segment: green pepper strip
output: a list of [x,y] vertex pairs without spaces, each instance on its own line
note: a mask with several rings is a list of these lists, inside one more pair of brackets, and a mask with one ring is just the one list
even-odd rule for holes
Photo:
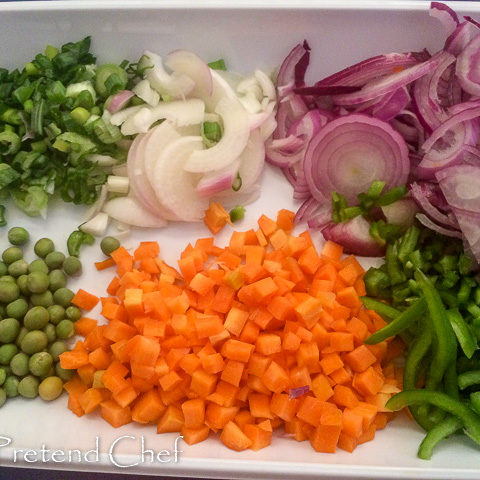
[[78,257],[80,252],[80,248],[83,244],[90,245],[94,244],[94,237],[90,234],[84,232],[80,230],[75,230],[77,231],[72,232],[68,238],[67,243],[67,247],[69,255]]
[[458,309],[452,309],[447,311],[447,315],[451,325],[453,329],[457,339],[466,357],[470,359],[478,348],[477,341],[473,335]]
[[367,309],[373,310],[382,317],[388,321],[394,319],[400,315],[401,311],[381,301],[374,299],[370,297],[364,296],[360,297],[363,304]]
[[384,327],[377,331],[366,339],[365,343],[370,345],[378,343],[400,333],[411,326],[414,322],[418,320],[425,311],[427,306],[425,299],[422,297],[402,312],[388,324]]
[[458,418],[461,422],[467,435],[476,443],[480,446],[480,417],[472,410],[460,401],[452,398],[443,392],[427,390],[414,389],[412,390],[406,390],[396,394],[387,401],[386,407],[391,410],[396,411],[410,405],[429,404],[437,407]]
[[415,277],[423,293],[426,302],[432,323],[434,335],[436,339],[431,365],[426,381],[425,387],[430,390],[437,389],[441,382],[445,372],[450,364],[456,362],[457,348],[457,344],[456,337],[447,315],[447,312],[442,302],[441,297],[429,278],[418,269],[415,273]]
[[456,416],[447,416],[444,420],[429,431],[420,445],[418,451],[418,457],[425,460],[429,460],[432,456],[435,446],[442,440],[458,431],[462,427],[462,423]]
[[453,398],[458,399],[460,398],[458,383],[458,379],[457,368],[455,361],[454,363],[450,364],[445,372],[444,379],[444,390],[447,394]]
[[[405,364],[403,379],[403,390],[411,390],[416,388],[418,375],[420,369],[424,364],[424,360],[430,349],[433,337],[432,330],[428,317],[424,322],[419,323],[420,334],[414,340],[412,344],[409,348]],[[428,417],[427,412],[420,409],[416,406],[411,406],[410,411],[417,424],[421,426],[424,430],[428,431],[436,425]]]
[[458,377],[457,382],[460,389],[463,390],[471,386],[480,384],[480,370],[472,370],[460,374]]

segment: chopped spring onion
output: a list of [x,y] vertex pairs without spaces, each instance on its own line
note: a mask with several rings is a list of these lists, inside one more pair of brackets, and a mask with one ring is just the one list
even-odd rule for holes
[[219,59],[215,61],[213,61],[208,63],[208,65],[211,69],[216,70],[226,71],[227,70],[225,62],[223,59]]

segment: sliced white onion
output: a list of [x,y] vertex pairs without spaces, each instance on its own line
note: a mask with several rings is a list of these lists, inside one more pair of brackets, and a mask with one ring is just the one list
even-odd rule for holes
[[151,88],[150,84],[148,80],[145,79],[138,82],[132,90],[138,97],[151,106],[156,106],[160,100],[160,96],[158,92]]
[[103,207],[103,211],[116,220],[129,225],[148,228],[157,228],[165,226],[167,223],[164,219],[157,216],[147,210],[132,196],[126,196],[124,197],[118,197],[108,201]]
[[176,214],[179,220],[190,221],[196,221],[202,219],[209,203],[207,199],[199,197],[195,190],[196,184],[198,180],[198,176],[185,170],[185,164],[194,151],[200,150],[204,148],[202,137],[183,137],[172,142],[160,153],[155,166],[153,179],[153,183],[158,199],[163,206]]
[[107,179],[107,187],[109,192],[114,193],[127,194],[129,190],[129,186],[130,182],[128,177],[125,177],[113,175],[109,175]]
[[103,212],[99,212],[91,219],[80,226],[79,229],[86,233],[89,233],[94,236],[103,236],[107,230],[109,218],[108,214]]
[[112,169],[112,173],[115,175],[122,176],[128,176],[128,171],[126,163],[123,164],[114,166]]
[[109,156],[110,155],[95,154],[91,154],[87,156],[87,158],[90,162],[96,163],[98,166],[103,167],[108,167],[116,165],[120,162],[119,161],[113,157]]
[[190,93],[191,96],[201,98],[211,95],[213,90],[213,83],[211,71],[207,64],[193,52],[185,50],[175,50],[167,55],[165,61],[165,65],[177,74],[184,74],[193,80],[195,84],[194,87]]
[[91,219],[97,215],[101,210],[108,197],[108,189],[106,184],[102,185],[102,186],[98,197],[94,204],[91,205],[85,214],[84,219],[85,223]]
[[244,149],[248,141],[250,131],[248,114],[238,100],[227,97],[223,97],[216,106],[215,111],[222,118],[223,128],[223,135],[219,142],[211,148],[204,150],[195,150],[185,164],[185,170],[192,172],[203,172],[220,169],[224,167],[235,160]]
[[212,79],[213,85],[212,94],[203,98],[202,98],[205,102],[207,112],[212,112],[216,110],[216,107],[219,101],[223,98],[238,99],[234,89],[232,87],[217,71],[211,70]]
[[149,51],[144,51],[142,58],[142,66],[149,67],[145,71],[145,78],[149,81],[152,88],[153,88],[162,95],[167,95],[172,98],[177,99],[183,99],[195,88],[195,82],[189,77],[187,75],[174,73],[170,74],[165,71],[161,57]]
[[125,121],[136,113],[144,107],[143,105],[138,105],[136,106],[129,107],[113,114],[110,119],[110,123],[112,123],[112,125],[119,126],[125,122]]
[[263,96],[266,97],[270,100],[276,100],[276,94],[275,87],[270,77],[266,73],[261,70],[256,69],[254,74],[259,83],[261,87],[263,92]]
[[184,101],[161,102],[155,107],[144,107],[137,111],[122,124],[121,130],[123,135],[130,135],[147,132],[153,123],[159,120],[166,119],[171,121],[180,126],[193,125],[201,123],[204,117],[205,105],[203,101],[199,99],[188,99]]
[[238,98],[248,113],[253,114],[258,113],[262,111],[262,106],[260,102],[254,93],[250,92],[247,92],[246,94]]
[[240,155],[240,164],[238,172],[242,182],[241,188],[239,189],[239,193],[245,192],[253,186],[259,179],[263,171],[265,164],[265,143],[261,131],[258,129],[251,131],[246,147]]
[[238,159],[233,162],[222,169],[205,173],[197,184],[196,189],[197,194],[201,197],[210,197],[224,191],[234,193],[232,189],[232,184],[236,177],[240,163],[240,159]]

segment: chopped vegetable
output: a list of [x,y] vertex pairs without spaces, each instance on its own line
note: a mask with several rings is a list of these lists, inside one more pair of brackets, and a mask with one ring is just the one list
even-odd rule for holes
[[[132,422],[157,424],[157,433],[180,432],[188,444],[198,443],[217,431],[223,444],[234,450],[259,449],[270,444],[273,430],[281,425],[297,440],[308,440],[318,452],[334,452],[338,447],[351,452],[358,444],[373,438],[376,430],[384,427],[391,416],[384,404],[398,388],[393,357],[402,350],[389,338],[378,346],[367,346],[363,341],[386,323],[372,310],[363,309],[359,294],[364,295],[363,269],[353,255],[342,259],[342,247],[328,241],[318,254],[307,231],[293,237],[293,212],[281,210],[276,221],[264,216],[258,220],[259,229],[232,233],[227,248],[216,247],[212,238],[202,238],[185,249],[178,260],[179,271],[165,264],[158,256],[161,247],[155,242],[142,242],[132,255],[123,246],[110,253],[118,271],[107,288],[110,296],[102,299],[102,314],[107,323],[84,317],[75,323],[76,332],[86,337],[69,352],[60,354],[61,366],[78,372],[64,387],[69,393],[69,407],[78,417],[99,409],[104,420],[116,427]],[[89,309],[99,300],[79,290],[72,302]]]
[[215,203],[210,203],[209,208],[205,211],[204,222],[205,224],[213,234],[218,233],[227,223],[232,224],[233,220],[232,220],[230,215],[220,203],[214,202]]

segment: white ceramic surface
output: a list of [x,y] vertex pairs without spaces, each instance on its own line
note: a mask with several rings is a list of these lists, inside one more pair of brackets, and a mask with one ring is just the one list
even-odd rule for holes
[[[351,63],[379,53],[428,49],[433,52],[441,47],[444,35],[437,22],[428,15],[428,3],[419,1],[299,1],[275,0],[262,7],[263,1],[155,1],[28,2],[0,4],[0,65],[10,68],[21,65],[48,44],[57,45],[92,35],[92,51],[97,53],[100,61],[136,60],[146,47],[163,55],[176,48],[190,48],[209,61],[223,57],[230,68],[246,74],[256,68],[273,70],[296,43],[306,38],[312,47],[311,64],[307,78],[312,81]],[[352,455],[341,450],[335,455],[315,453],[307,442],[299,443],[287,438],[275,437],[271,446],[258,452],[237,453],[227,449],[215,438],[191,447],[180,441],[178,461],[174,461],[174,442],[177,435],[156,435],[154,427],[126,426],[115,430],[94,415],[78,418],[66,409],[67,397],[63,396],[53,403],[17,399],[9,401],[0,411],[0,465],[99,471],[213,478],[396,478],[430,478],[471,479],[480,477],[480,451],[464,438],[451,439],[439,446],[430,463],[416,459],[416,451],[423,434],[412,422],[401,416],[377,435],[374,441],[360,446]],[[51,210],[46,221],[29,219],[12,208],[9,212],[9,225],[25,225],[35,238],[48,234],[64,249],[67,236],[80,222],[83,209],[61,205],[59,201]],[[295,208],[290,187],[280,173],[268,167],[263,178],[262,198],[247,208],[246,218],[236,226],[245,230],[252,227],[260,214],[274,215],[279,208]],[[161,245],[163,257],[172,264],[188,242],[209,233],[203,225],[176,224],[159,231],[137,231],[127,243],[133,246],[140,239],[158,239]],[[89,261],[100,259],[98,245],[82,251],[86,274],[72,286],[81,285],[100,295],[104,294],[109,272],[96,273]],[[480,16],[480,4],[469,2],[451,2],[459,12]],[[145,450],[168,451],[152,462],[150,453],[142,454],[142,436]],[[6,247],[6,230],[0,232],[0,250]],[[226,228],[218,237],[219,244],[229,235]],[[97,460],[94,450],[97,436],[99,443]]]

